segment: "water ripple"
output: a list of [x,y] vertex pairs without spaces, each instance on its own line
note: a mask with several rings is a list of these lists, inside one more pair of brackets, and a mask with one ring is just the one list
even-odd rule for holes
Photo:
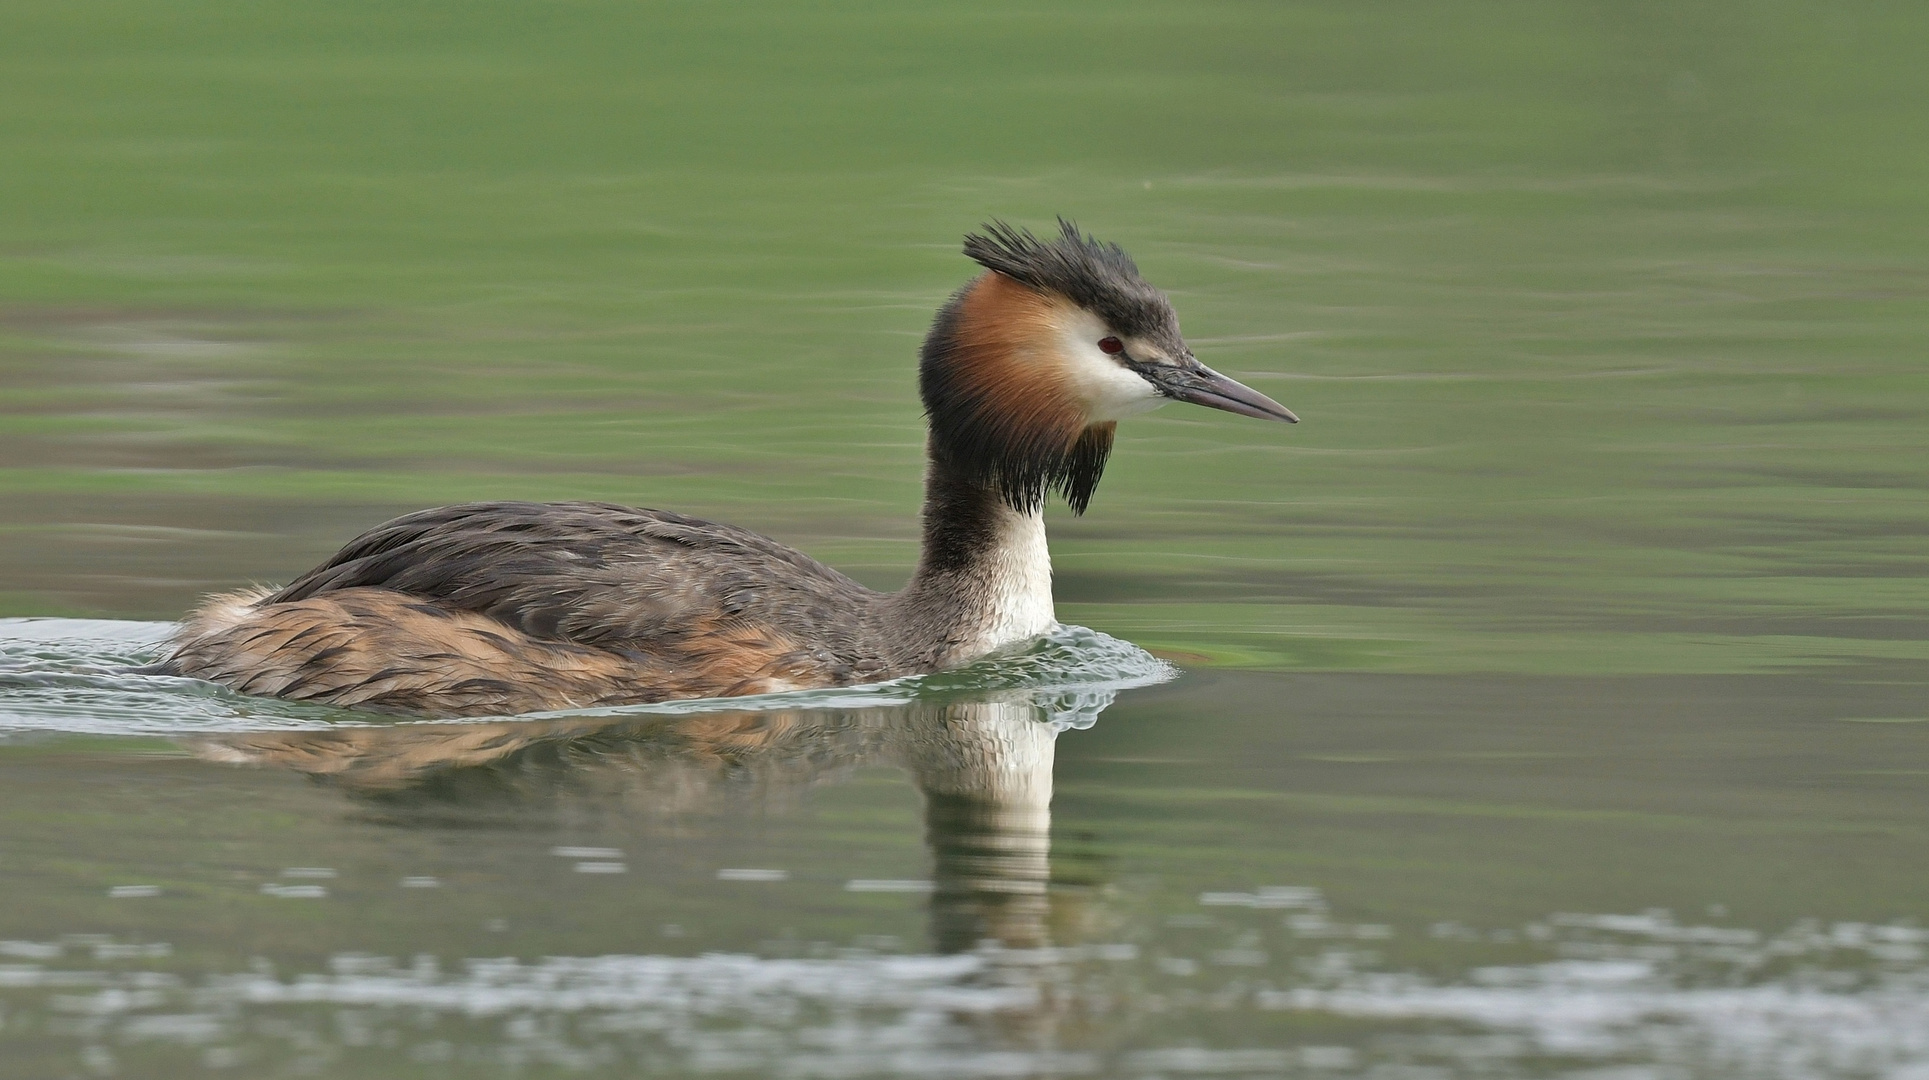
[[[53,731],[93,734],[150,736],[409,723],[470,723],[485,719],[398,721],[361,711],[242,695],[204,681],[140,673],[133,669],[158,659],[175,624],[50,618],[0,618],[0,731]],[[1061,626],[1050,634],[955,670],[867,686],[531,714],[537,716],[685,715],[720,710],[743,711],[876,708],[965,697],[1032,702],[1059,729],[1089,727],[1119,690],[1169,681],[1177,669],[1129,643],[1081,626]]]
[[[647,1063],[672,1074],[725,1072],[775,1076],[1029,1077],[1342,1076],[1493,1080],[1547,1076],[1778,1080],[1918,1080],[1929,1075],[1929,988],[1920,950],[1929,933],[1912,925],[1802,922],[1770,934],[1742,927],[1679,924],[1663,911],[1636,915],[1555,915],[1518,929],[1545,959],[1444,969],[1437,953],[1418,971],[1315,933],[1313,951],[1232,967],[1201,953],[1181,967],[1172,941],[1149,950],[1124,942],[1015,950],[989,945],[963,955],[893,954],[852,948],[813,958],[743,954],[484,957],[453,961],[342,952],[323,971],[215,970],[185,976],[151,967],[170,958],[167,946],[127,946],[101,935],[0,943],[0,999],[22,1018],[84,1017],[86,1037],[136,1055],[158,1043],[198,1049],[205,1059],[289,1060],[318,1037],[369,1062],[461,1052],[474,1064],[547,1065],[622,1076]],[[1259,1045],[1172,1045],[1161,1019],[1223,1024],[1243,1015]],[[1256,904],[1248,922],[1220,928],[1245,937],[1272,917]],[[1294,909],[1326,910],[1315,890],[1293,889]],[[1440,926],[1435,941],[1460,942],[1468,928]]]

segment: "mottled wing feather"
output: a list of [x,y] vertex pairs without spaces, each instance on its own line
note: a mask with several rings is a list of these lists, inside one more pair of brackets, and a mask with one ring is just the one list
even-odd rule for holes
[[359,536],[328,561],[264,600],[264,604],[297,601],[345,589],[376,587],[487,615],[536,639],[577,643],[616,651],[659,652],[697,636],[767,627],[788,637],[824,642],[834,654],[852,631],[850,615],[875,594],[801,553],[746,530],[666,512],[598,503],[492,502],[437,508],[400,517]]
[[454,715],[508,714],[599,705],[633,704],[699,696],[729,696],[837,684],[845,675],[778,633],[755,629],[693,636],[680,647],[651,654],[615,651],[568,642],[536,640],[490,617],[379,587],[337,589],[305,599],[254,607],[255,595],[218,596],[185,623],[172,657],[153,671],[212,680],[246,693],[333,704]]

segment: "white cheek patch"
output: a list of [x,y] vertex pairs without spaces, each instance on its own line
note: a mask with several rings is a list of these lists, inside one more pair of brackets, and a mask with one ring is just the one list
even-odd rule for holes
[[1169,401],[1145,379],[1102,351],[1096,342],[1113,333],[1097,317],[1079,308],[1064,313],[1060,321],[1058,355],[1074,396],[1086,408],[1088,424],[1110,422],[1155,409]]

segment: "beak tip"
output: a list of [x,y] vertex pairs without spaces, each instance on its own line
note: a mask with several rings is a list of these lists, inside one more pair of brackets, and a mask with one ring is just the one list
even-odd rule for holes
[[1173,381],[1163,381],[1148,374],[1166,397],[1255,418],[1297,424],[1301,419],[1284,405],[1249,387],[1201,365],[1194,369],[1173,377]]

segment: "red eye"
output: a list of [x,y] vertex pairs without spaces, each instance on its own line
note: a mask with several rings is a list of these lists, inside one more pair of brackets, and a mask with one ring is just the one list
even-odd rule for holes
[[1124,345],[1118,337],[1108,336],[1097,341],[1098,347],[1105,353],[1109,355],[1115,355],[1124,351]]

